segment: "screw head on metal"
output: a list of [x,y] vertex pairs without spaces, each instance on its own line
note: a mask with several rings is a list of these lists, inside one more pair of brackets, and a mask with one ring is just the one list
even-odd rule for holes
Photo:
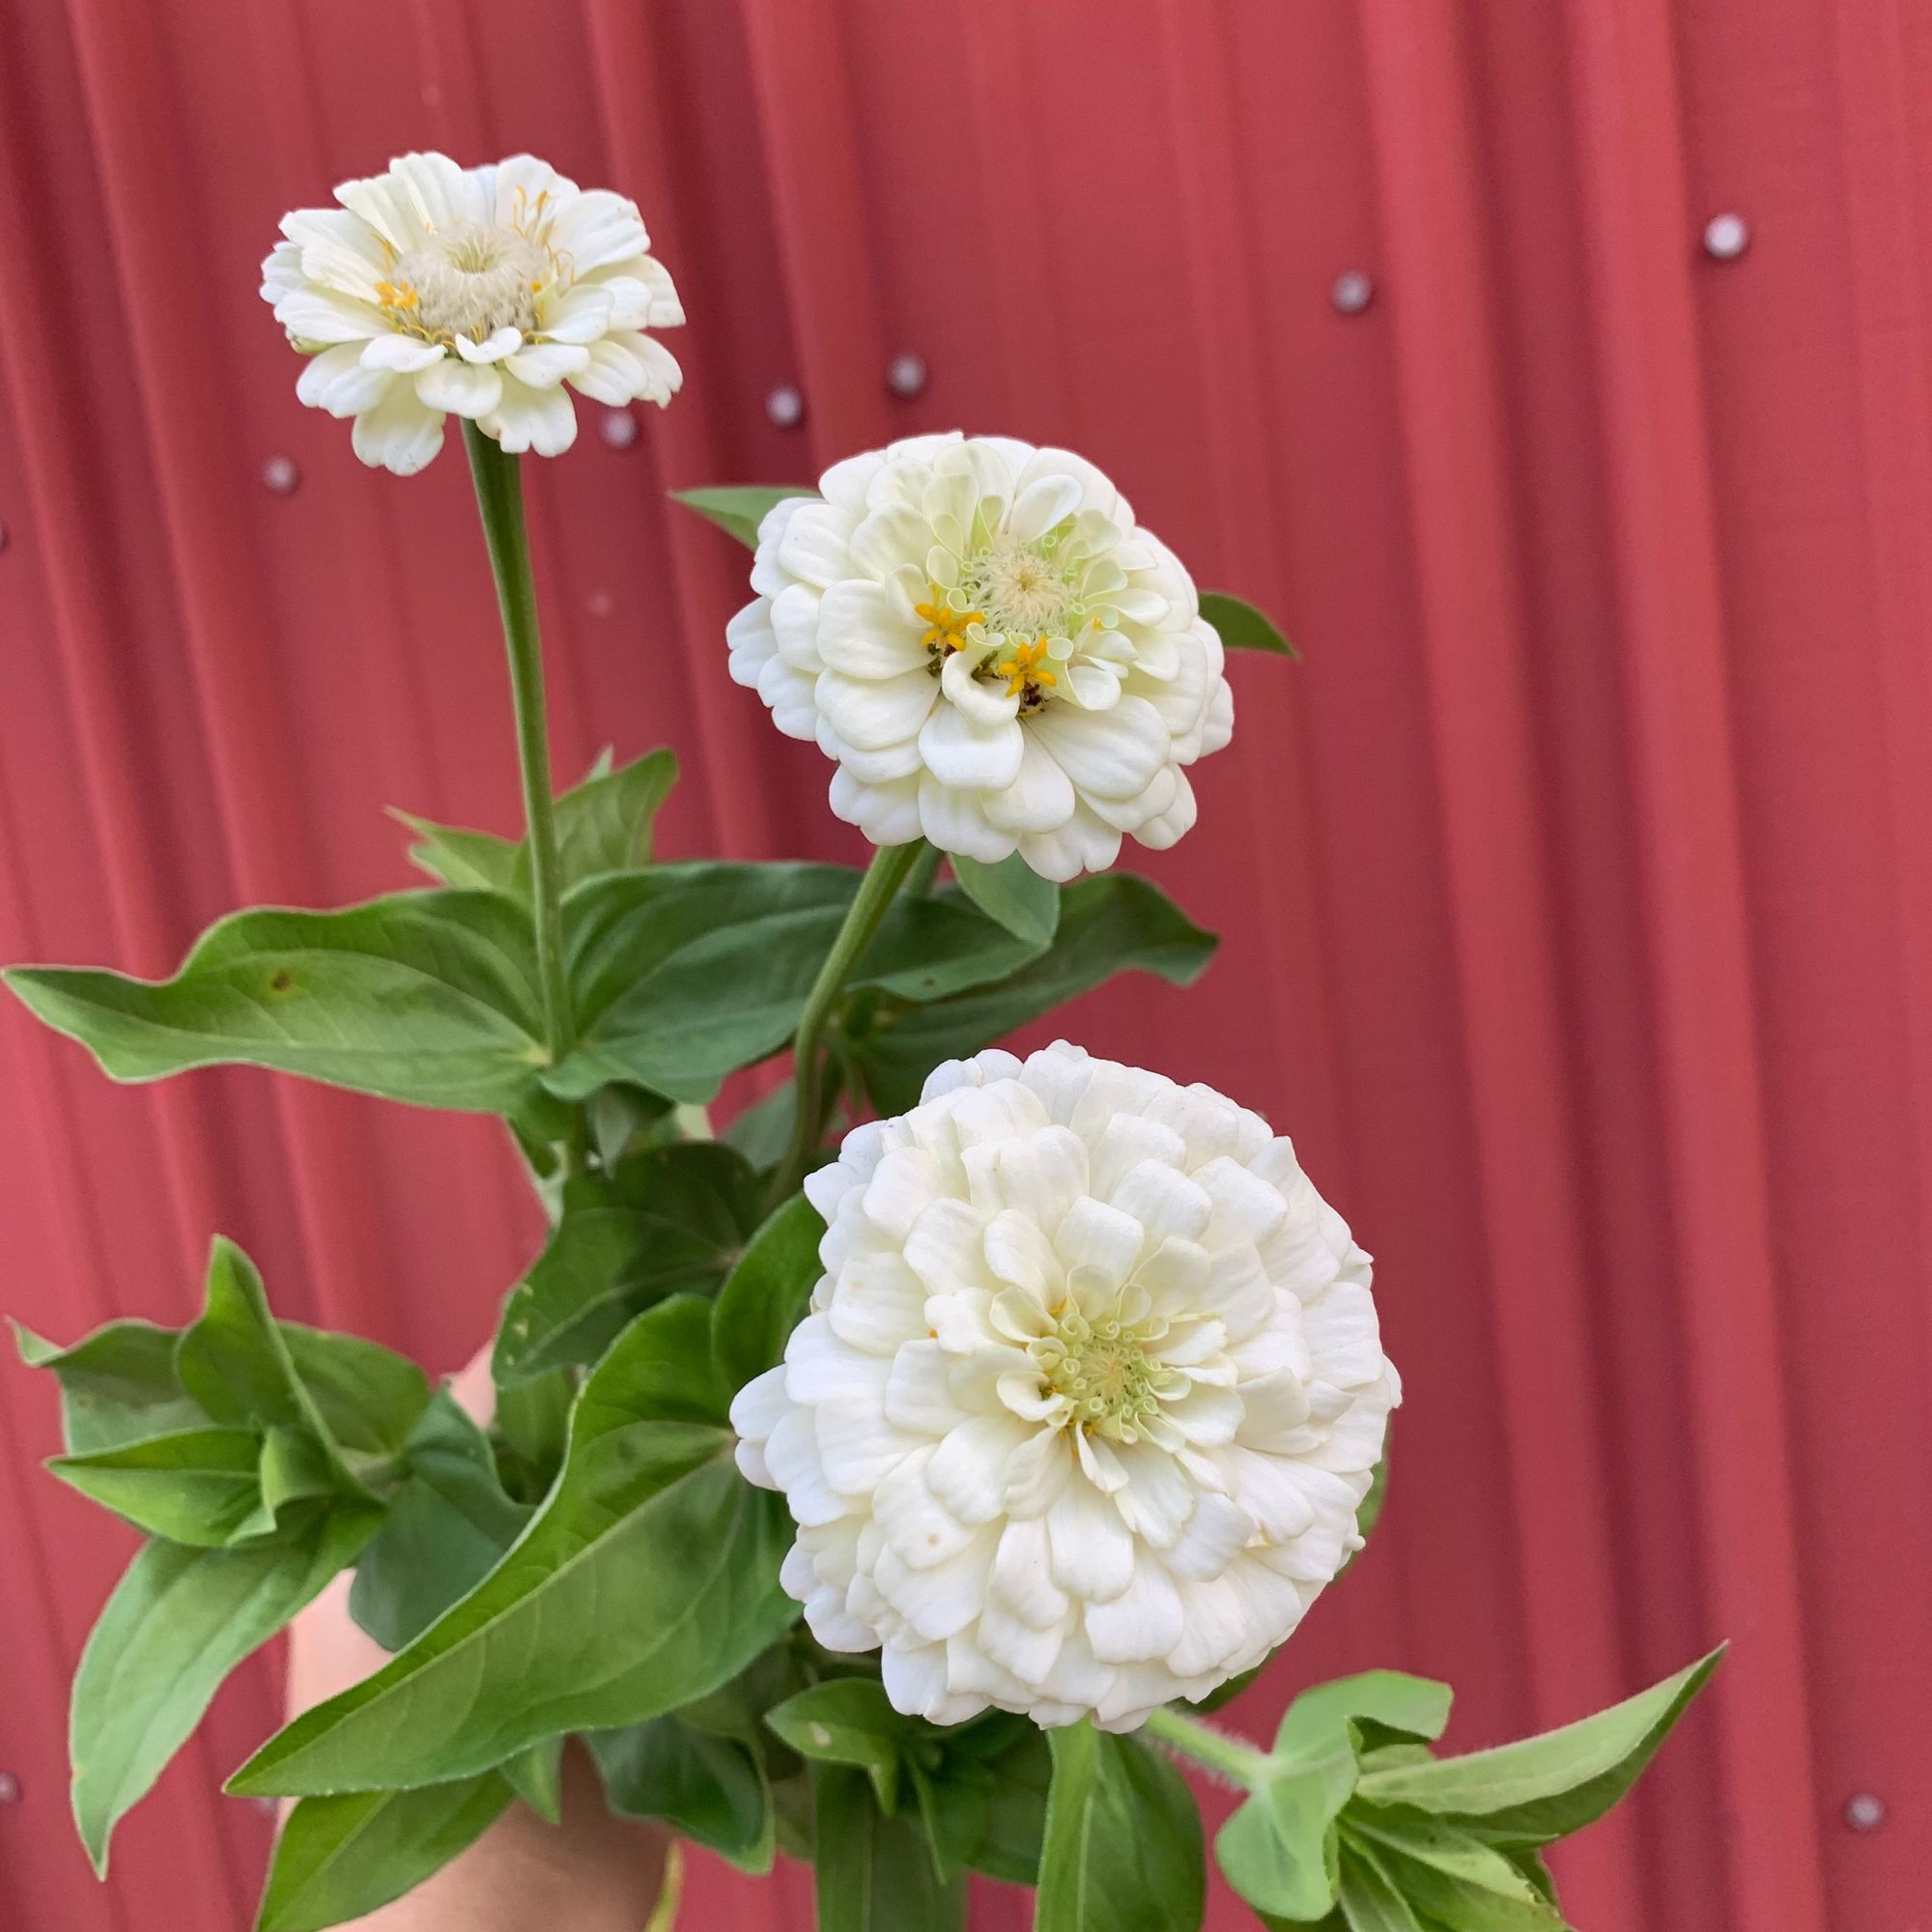
[[263,465],[262,481],[274,494],[285,496],[292,494],[300,484],[300,472],[295,461],[288,456],[278,454],[268,459]]
[[0,552],[4,552],[8,545],[9,539],[9,532],[6,526],[0,524]]
[[611,448],[620,450],[632,447],[638,440],[639,430],[636,416],[626,408],[608,411],[601,423],[601,434],[604,441]]
[[1331,286],[1330,296],[1333,306],[1344,315],[1359,314],[1369,306],[1374,295],[1374,283],[1365,271],[1350,270],[1338,274]]
[[776,426],[781,429],[797,428],[802,422],[805,414],[805,400],[799,389],[789,384],[781,384],[769,391],[764,403],[768,419]]
[[1873,1793],[1861,1792],[1852,1795],[1845,1803],[1843,1813],[1846,1825],[1855,1832],[1869,1833],[1877,1831],[1887,1820],[1887,1807],[1882,1798]]
[[18,1802],[21,1796],[19,1781],[12,1773],[0,1772],[0,1804],[9,1804]]
[[609,616],[614,609],[614,601],[609,590],[597,589],[587,594],[585,601],[586,611],[594,617],[602,618]]
[[1733,212],[1724,212],[1714,215],[1706,224],[1703,235],[1703,245],[1707,254],[1715,260],[1727,261],[1736,259],[1746,251],[1750,240],[1749,229],[1743,216]]
[[915,352],[906,351],[894,355],[887,368],[887,386],[894,395],[903,399],[910,399],[922,393],[928,382],[929,372],[924,358]]

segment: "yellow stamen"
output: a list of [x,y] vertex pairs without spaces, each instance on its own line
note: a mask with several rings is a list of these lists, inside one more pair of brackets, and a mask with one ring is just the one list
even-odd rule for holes
[[922,639],[923,645],[929,650],[938,649],[943,657],[958,650],[964,642],[963,633],[970,624],[983,622],[983,613],[977,611],[955,611],[946,603],[944,590],[935,582],[931,587],[931,601],[915,605],[915,611],[928,626]]
[[1042,635],[1033,644],[1022,643],[1016,646],[1013,655],[1003,660],[995,667],[997,673],[1008,678],[1006,696],[1036,696],[1038,686],[1058,687],[1056,674],[1043,664],[1047,649],[1047,639]]

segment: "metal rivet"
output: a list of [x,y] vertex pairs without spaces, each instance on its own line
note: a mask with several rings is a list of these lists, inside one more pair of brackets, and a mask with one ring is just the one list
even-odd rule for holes
[[628,449],[636,443],[639,433],[638,420],[628,409],[617,409],[610,412],[602,418],[601,431],[604,441],[613,449]]
[[0,1804],[10,1804],[19,1801],[21,1794],[18,1780],[12,1773],[0,1772]]
[[903,399],[917,397],[926,386],[929,373],[924,357],[910,351],[897,354],[890,361],[887,372],[887,384],[893,394]]
[[585,599],[586,609],[592,616],[600,618],[609,616],[614,609],[614,601],[610,592],[601,589],[590,592]]
[[1847,1826],[1855,1832],[1865,1833],[1875,1832],[1886,1822],[1887,1807],[1883,1800],[1876,1794],[1861,1792],[1849,1797],[1845,1804],[1843,1814]]
[[769,419],[774,425],[782,429],[796,428],[803,421],[805,413],[805,399],[797,387],[787,384],[773,387],[765,399],[765,409]]
[[1721,261],[1735,260],[1746,251],[1750,238],[1748,226],[1741,215],[1731,211],[1715,214],[1706,225],[1703,236],[1703,244],[1706,252],[1714,259]]
[[9,542],[9,532],[5,525],[0,525],[0,552],[4,552]]
[[1337,310],[1346,315],[1358,314],[1367,308],[1374,295],[1374,283],[1365,271],[1350,270],[1338,275],[1331,286],[1331,301]]
[[272,493],[285,496],[293,493],[300,482],[300,472],[295,461],[286,455],[274,455],[263,464],[262,480]]

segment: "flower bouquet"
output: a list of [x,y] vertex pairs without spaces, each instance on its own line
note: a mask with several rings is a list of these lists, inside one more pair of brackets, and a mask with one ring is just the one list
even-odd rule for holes
[[[417,154],[285,220],[263,288],[303,362],[298,395],[353,423],[357,455],[404,475],[431,462],[459,416],[501,607],[527,817],[522,839],[410,819],[430,887],[330,912],[250,909],[217,923],[162,983],[65,967],[14,970],[13,991],[124,1081],[234,1063],[504,1122],[549,1215],[548,1240],[503,1305],[486,1428],[412,1363],[366,1341],[278,1321],[248,1259],[217,1238],[201,1319],[178,1332],[122,1320],[70,1346],[19,1337],[64,1391],[66,1444],[52,1470],[147,1536],[92,1634],[72,1691],[73,1810],[95,1862],[236,1665],[349,1570],[352,1613],[388,1661],[262,1744],[228,1788],[289,1801],[257,1922],[267,1932],[341,1924],[410,1891],[518,1804],[555,1818],[565,1749],[593,1762],[611,1811],[668,1829],[755,1874],[781,1854],[813,1866],[820,1927],[958,1928],[970,1871],[1036,1889],[1035,1923],[1053,1932],[1186,1932],[1204,1918],[1206,1851],[1185,1763],[1242,1793],[1212,1856],[1262,1922],[1384,1932],[1491,1932],[1564,1925],[1541,1851],[1618,1802],[1716,1664],[1715,1658],[1561,1731],[1464,1756],[1442,1751],[1450,1689],[1389,1670],[1301,1689],[1266,1748],[1212,1722],[1364,1547],[1380,1503],[1399,1378],[1380,1347],[1369,1259],[1269,1123],[1230,1097],[1057,1043],[1021,1059],[996,1042],[1122,970],[1191,984],[1216,943],[1146,880],[1113,869],[1124,837],[1166,848],[1194,824],[1189,767],[1231,737],[1224,646],[1293,655],[1260,611],[1197,586],[1103,473],[1075,454],[997,437],[923,436],[837,463],[813,490],[699,489],[682,500],[754,549],[750,601],[726,629],[731,675],[833,761],[830,807],[876,847],[869,867],[657,860],[651,827],[676,768],[660,751],[554,793],[518,458],[569,448],[578,392],[609,405],[671,401],[681,372],[655,333],[684,319],[634,205],[523,156],[474,171]],[[729,1077],[790,1050],[790,1077],[724,1122],[709,1112]]]

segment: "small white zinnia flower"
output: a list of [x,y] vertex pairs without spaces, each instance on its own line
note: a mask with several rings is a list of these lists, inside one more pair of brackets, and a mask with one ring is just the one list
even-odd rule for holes
[[799,1533],[781,1573],[819,1642],[840,1651],[883,1647],[883,1683],[896,1709],[947,1724],[994,1705],[1056,1725],[1091,1713],[1104,1728],[1129,1729],[1164,1701],[1198,1696],[1259,1662],[1288,1635],[1358,1542],[1356,1520],[1401,1385],[1380,1349],[1368,1258],[1263,1120],[1212,1091],[1098,1059],[1062,1042],[1022,1062],[999,1050],[937,1068],[909,1115],[857,1128],[806,1189],[827,1221],[822,1279],[780,1366],[747,1384],[731,1406],[740,1466],[752,1481],[783,1491]]
[[924,837],[944,850],[993,864],[1019,850],[1033,869],[1057,881],[1112,865],[1124,833],[1163,849],[1191,828],[1197,808],[1184,767],[1228,743],[1234,715],[1219,636],[1200,615],[1195,584],[1171,551],[1135,523],[1131,508],[1101,470],[1068,451],[955,433],[912,439],[838,464],[819,479],[823,498],[785,497],[763,519],[751,581],[757,597],[727,627],[732,677],[756,689],[786,734],[815,741],[838,764],[829,792],[833,810],[881,846]]
[[527,154],[467,171],[440,154],[411,154],[392,161],[387,173],[336,187],[337,209],[296,210],[280,223],[284,237],[264,263],[263,292],[296,347],[311,356],[297,385],[302,402],[355,419],[354,447],[363,462],[407,475],[422,469],[440,450],[446,412],[472,418],[507,450],[557,455],[576,438],[576,413],[563,383],[609,406],[643,399],[666,405],[682,382],[672,355],[642,330],[678,325],[684,316],[668,272],[647,251],[649,239],[635,204],[609,190],[584,190]]

